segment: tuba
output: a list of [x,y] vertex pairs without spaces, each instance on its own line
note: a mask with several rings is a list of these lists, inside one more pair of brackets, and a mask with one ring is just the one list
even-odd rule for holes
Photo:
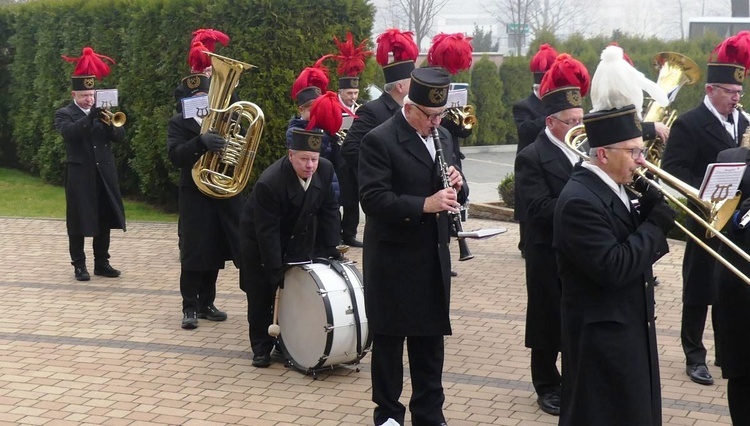
[[[660,52],[653,59],[653,65],[659,72],[656,84],[666,92],[670,101],[673,102],[680,89],[685,85],[695,84],[701,78],[701,72],[696,63],[688,57],[678,53],[670,52]],[[643,122],[661,122],[670,128],[677,116],[676,110],[666,107],[662,107],[652,100],[648,105],[644,114]],[[644,141],[646,145],[646,160],[655,165],[660,165],[663,152],[667,143],[657,137],[651,140]]]
[[[659,191],[667,199],[690,216],[705,229],[706,237],[710,238],[715,236],[726,246],[747,262],[750,262],[750,256],[721,232],[722,229],[732,218],[742,195],[738,191],[734,196],[723,198],[717,198],[710,201],[702,200],[696,189],[674,177],[648,161],[645,161],[645,165],[641,169],[635,170],[637,175]],[[746,283],[750,285],[750,278],[680,223],[675,221],[675,225],[688,237],[705,250],[720,263],[735,274]],[[585,161],[589,159],[588,155],[581,151],[582,147],[588,145],[584,125],[577,125],[569,130],[564,139],[565,145]],[[699,210],[700,214],[696,213],[648,175],[649,172],[658,178],[672,189],[684,197]],[[632,188],[627,188],[634,192]]]
[[262,110],[252,102],[239,101],[230,105],[232,93],[237,86],[241,73],[255,66],[208,52],[204,52],[211,57],[212,72],[208,96],[209,114],[202,119],[201,134],[214,131],[228,142],[221,152],[209,151],[202,155],[192,168],[192,177],[199,190],[207,196],[221,199],[233,197],[241,192],[248,182],[265,122]]

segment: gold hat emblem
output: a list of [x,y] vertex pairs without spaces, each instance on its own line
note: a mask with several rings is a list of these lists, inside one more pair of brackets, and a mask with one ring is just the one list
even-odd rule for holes
[[447,97],[448,92],[448,88],[431,88],[428,93],[428,98],[431,103],[440,105],[444,104]]
[[576,89],[577,90],[567,90],[565,96],[566,96],[566,100],[570,105],[574,107],[578,107],[582,106],[582,99],[580,95],[580,91]]
[[359,86],[359,80],[358,78],[356,79],[352,79],[351,82],[351,87],[354,88],[358,88]]
[[90,78],[84,78],[83,80],[83,84],[87,89],[91,89],[94,88],[95,84],[95,79],[92,77],[88,77]]
[[743,80],[744,80],[745,72],[744,68],[736,68],[734,74],[734,78],[737,83],[742,84]]
[[186,79],[186,83],[187,87],[191,90],[195,89],[200,86],[201,82],[199,76],[191,76]]
[[314,150],[319,151],[322,144],[322,136],[317,135],[313,135],[308,138],[308,146]]

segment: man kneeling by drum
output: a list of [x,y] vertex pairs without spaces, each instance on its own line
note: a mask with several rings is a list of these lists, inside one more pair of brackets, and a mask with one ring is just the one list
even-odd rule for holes
[[272,324],[274,299],[277,288],[283,286],[285,265],[310,261],[317,257],[341,258],[336,248],[340,240],[340,222],[339,207],[332,185],[334,173],[332,164],[319,154],[323,137],[323,131],[295,129],[288,155],[276,161],[263,172],[255,185],[243,211],[240,224],[242,257],[240,271],[240,287],[247,294],[249,335],[254,356],[252,363],[255,367],[268,367],[271,362],[271,355],[276,339],[268,334],[268,328]]

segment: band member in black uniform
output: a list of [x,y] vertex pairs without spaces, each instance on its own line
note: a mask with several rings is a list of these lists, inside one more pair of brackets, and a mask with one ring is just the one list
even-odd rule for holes
[[[584,114],[582,98],[588,90],[590,81],[588,72],[583,64],[567,55],[560,55],[542,80],[540,91],[546,114],[546,126],[534,142],[522,150],[515,159],[515,180],[521,202],[527,209],[525,262],[526,266],[527,306],[525,336],[525,346],[531,349],[531,375],[540,408],[548,414],[559,415],[561,376],[556,364],[560,347],[560,308],[561,286],[557,271],[556,257],[552,247],[553,216],[558,196],[567,182],[575,165],[579,160],[578,156],[564,145],[565,136],[572,127],[581,124]],[[563,69],[578,71],[567,73],[559,72]]]
[[[413,71],[411,86],[402,111],[367,134],[362,141],[359,166],[360,198],[366,216],[363,260],[365,296],[370,332],[373,337],[372,356],[372,398],[376,405],[374,413],[375,425],[404,424],[406,407],[399,401],[403,385],[403,347],[406,340],[413,391],[409,406],[413,425],[444,425],[442,374],[444,355],[444,336],[451,334],[450,317],[450,222],[448,212],[457,213],[464,196],[464,181],[453,157],[448,132],[438,126],[445,109],[450,81],[447,72],[438,68],[418,68]],[[434,156],[433,128],[439,133],[441,150],[449,157],[445,159],[449,183],[443,184]]]
[[262,173],[255,185],[243,210],[240,225],[242,252],[242,262],[240,270],[240,287],[247,294],[249,334],[253,355],[252,365],[263,369],[271,364],[271,352],[275,344],[275,339],[268,335],[268,327],[272,322],[275,291],[284,282],[284,266],[290,263],[309,261],[316,257],[341,258],[336,248],[340,240],[340,219],[339,208],[332,186],[334,173],[333,166],[328,160],[321,158],[319,152],[322,142],[323,132],[319,130],[306,131],[294,128],[292,144],[287,155],[275,162]]
[[[722,377],[727,379],[727,398],[731,418],[734,425],[750,424],[750,349],[750,341],[747,337],[750,329],[750,287],[727,268],[716,267],[717,294],[715,304],[718,308],[716,315],[717,328],[716,333],[720,333],[716,341],[722,355],[721,364]],[[745,252],[750,252],[750,233],[747,229],[747,224],[741,224],[743,216],[750,210],[750,146],[750,135],[746,135],[742,141],[742,147],[725,150],[718,154],[717,162],[733,162],[746,163],[749,167],[746,169],[739,188],[743,196],[743,200],[737,212],[725,229],[729,229],[727,236]],[[746,275],[750,275],[750,265],[733,251],[721,244],[719,254]]]
[[[411,80],[410,75],[415,68],[415,63],[419,50],[415,43],[411,32],[401,32],[395,29],[390,29],[377,38],[378,45],[376,59],[383,68],[383,72],[385,79],[384,91],[378,99],[365,103],[357,109],[357,115],[348,131],[342,146],[341,152],[349,168],[354,169],[356,175],[358,171],[360,146],[363,138],[368,132],[389,119],[396,113],[401,111],[404,97],[408,94]],[[393,53],[393,57],[399,59],[389,62],[389,53]]]
[[[167,146],[169,161],[181,170],[178,185],[178,197],[179,219],[178,228],[181,270],[180,277],[183,317],[181,325],[183,329],[196,329],[199,318],[214,321],[225,321],[228,315],[215,306],[216,286],[219,270],[224,269],[226,260],[232,260],[238,267],[240,251],[238,234],[239,218],[242,202],[239,196],[222,199],[210,197],[199,190],[192,176],[192,168],[202,155],[209,151],[220,152],[227,143],[223,137],[214,133],[201,134],[201,119],[197,117],[185,118],[181,112],[170,118],[167,130]],[[188,97],[208,94],[209,80],[205,74],[193,74],[182,79],[181,87],[174,93]],[[181,103],[182,98],[177,98],[176,102]]]
[[558,197],[553,220],[553,241],[562,287],[561,317],[562,321],[562,392],[560,425],[662,425],[659,370],[654,313],[655,306],[651,264],[668,251],[666,235],[674,225],[675,214],[656,190],[643,185],[637,188],[642,194],[639,213],[633,206],[623,185],[632,183],[634,171],[644,162],[642,132],[636,108],[632,105],[622,108],[588,114],[583,119],[590,147],[590,160],[576,165],[570,179]]
[[120,276],[120,272],[109,264],[110,229],[126,229],[125,212],[120,192],[116,167],[111,144],[124,141],[124,129],[113,125],[112,120],[107,124],[102,122],[102,109],[95,106],[95,81],[109,75],[109,67],[101,58],[106,59],[114,63],[111,59],[97,54],[89,47],[84,47],[81,58],[63,58],[77,64],[72,78],[72,103],[55,111],[55,129],[61,134],[66,147],[66,174],[65,183],[66,205],[66,223],[69,240],[69,250],[75,278],[80,281],[90,281],[84,249],[84,237],[93,237],[94,274],[112,278]]
[[[539,91],[539,86],[544,75],[554,62],[558,55],[555,49],[548,44],[542,44],[530,63],[530,67],[534,80],[531,95],[513,105],[512,111],[518,135],[518,142],[516,155],[524,148],[534,142],[545,126],[546,115]],[[525,256],[526,207],[521,204],[522,200],[519,199],[519,191],[516,180],[514,178],[514,219],[519,222],[519,241],[518,248]]]
[[[725,40],[715,51],[717,59],[708,63],[707,82],[705,86],[706,97],[697,107],[679,116],[672,126],[662,161],[663,170],[697,189],[702,183],[707,165],[715,161],[719,151],[737,146],[740,138],[748,126],[748,120],[736,109],[743,92],[742,86],[747,64],[740,63],[738,56],[748,57],[748,53],[733,47],[747,45],[736,42],[738,35]],[[686,371],[691,380],[699,384],[710,385],[714,382],[706,363],[707,352],[703,342],[703,333],[707,316],[708,306],[713,304],[715,287],[714,276],[715,259],[690,239],[686,242],[682,268],[683,282],[683,303],[681,340],[686,359]],[[688,216],[686,227],[715,250],[718,246],[717,238],[704,239],[705,229]],[[712,310],[712,322],[716,332],[716,306]],[[720,363],[722,354],[717,350],[715,362]],[[720,351],[721,345],[714,348]]]

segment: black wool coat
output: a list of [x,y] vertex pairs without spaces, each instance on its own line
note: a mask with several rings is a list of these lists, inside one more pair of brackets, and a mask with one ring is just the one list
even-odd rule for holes
[[[513,105],[512,112],[518,135],[518,141],[516,155],[518,155],[524,148],[533,143],[545,127],[545,122],[546,114],[541,100],[532,92],[529,96]],[[523,199],[519,198],[519,191],[516,180],[514,183],[514,218],[519,221],[526,222],[526,207],[523,203]]]
[[630,212],[617,195],[593,172],[578,165],[558,198],[554,215],[553,236],[562,288],[561,318],[562,322],[562,367],[563,375],[560,426],[606,425],[639,426],[660,425],[662,420],[659,371],[654,312],[654,287],[650,284],[653,262],[668,251],[666,237],[660,228],[648,221],[642,222],[632,207]]
[[[446,335],[451,333],[449,316],[450,300],[450,225],[447,213],[427,214],[422,212],[425,198],[444,188],[436,166],[422,140],[400,112],[367,134],[361,143],[359,167],[360,201],[367,218],[365,226],[363,259],[364,269],[365,303],[371,332],[388,335],[407,336]],[[441,146],[449,165],[455,164],[449,132],[439,127]],[[459,195],[459,202],[465,201],[464,187]]]
[[[117,169],[110,144],[123,142],[125,133],[122,127],[111,127],[104,125],[97,117],[93,121],[72,101],[68,106],[58,109],[55,113],[55,128],[61,134],[66,145],[66,177],[65,181],[66,201],[66,222],[69,235],[97,236],[101,227],[126,230],[125,212],[119,187]],[[105,217],[100,217],[100,202],[109,204],[111,213]],[[109,223],[100,224],[101,220]],[[100,184],[102,191],[98,190]]]
[[526,217],[526,247],[525,252],[526,274],[526,283],[528,296],[525,338],[526,347],[560,351],[560,314],[561,286],[557,271],[556,257],[552,247],[553,229],[553,217],[557,200],[572,172],[573,166],[564,153],[550,140],[545,132],[541,132],[535,141],[519,153],[515,161],[515,181],[519,196],[523,205],[527,206]]
[[365,135],[374,128],[391,118],[396,112],[400,111],[401,107],[388,92],[383,92],[379,98],[366,103],[359,107],[356,112],[356,117],[353,122],[342,145],[341,152],[348,166],[354,170],[356,175],[358,171],[360,146]]
[[[737,144],[719,121],[702,102],[695,108],[679,116],[672,125],[662,160],[661,167],[667,172],[696,189],[700,188],[708,164],[715,162],[719,152],[729,148],[735,148]],[[715,286],[713,282],[715,259],[689,237],[686,243],[682,270],[683,282],[683,302],[692,305],[709,305],[713,303]],[[716,250],[719,244],[717,238],[705,239],[705,229],[692,219],[688,217],[686,225],[690,231]],[[748,127],[748,120],[740,113],[738,134],[740,138]]]
[[200,192],[192,177],[192,167],[207,150],[200,140],[200,125],[193,119],[184,119],[181,114],[176,114],[169,121],[167,131],[167,145],[168,156],[173,165],[181,169],[178,185],[178,201],[179,217],[178,228],[181,269],[195,271],[205,271],[223,269],[227,260],[232,260],[239,267],[240,254],[239,235],[239,219],[242,206],[242,195],[224,199],[213,198]]

